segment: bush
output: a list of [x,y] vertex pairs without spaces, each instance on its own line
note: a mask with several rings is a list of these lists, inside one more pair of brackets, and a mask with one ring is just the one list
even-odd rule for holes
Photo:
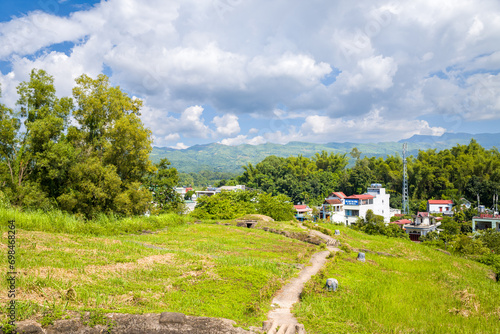
[[497,281],[500,276],[500,255],[491,253],[490,253],[478,259],[478,262],[491,266],[492,266],[497,278]]
[[453,246],[454,251],[462,255],[487,255],[490,251],[480,239],[476,239],[468,236],[463,235],[459,235],[452,243],[452,248]]
[[492,229],[485,229],[487,230],[480,231],[477,236],[493,253],[498,254],[500,255],[500,232],[497,232]]
[[200,219],[216,219],[227,220],[236,218],[248,214],[261,214],[269,216],[278,221],[292,220],[295,212],[293,205],[287,196],[281,194],[274,196],[264,193],[259,193],[252,191],[238,191],[234,192],[230,191],[225,191],[209,197],[205,196],[198,199],[195,209],[191,215]]
[[272,217],[275,221],[281,221],[292,220],[295,214],[295,210],[293,205],[289,197],[280,193],[276,196],[272,196],[271,194],[262,193],[258,195],[257,200],[256,208],[258,213]]

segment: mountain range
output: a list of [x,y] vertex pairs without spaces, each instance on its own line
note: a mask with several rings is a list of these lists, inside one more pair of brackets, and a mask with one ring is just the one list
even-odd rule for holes
[[410,138],[394,142],[366,143],[353,143],[349,142],[339,143],[334,142],[323,144],[300,142],[292,142],[283,145],[270,143],[255,145],[244,144],[235,146],[230,146],[214,143],[192,146],[186,149],[179,150],[166,147],[153,147],[151,158],[153,162],[157,162],[166,157],[179,172],[198,172],[204,170],[239,173],[243,170],[241,167],[250,163],[255,164],[261,161],[267,156],[272,155],[283,157],[302,155],[309,158],[318,152],[324,151],[343,154],[348,153],[355,147],[365,156],[384,157],[390,155],[402,155],[402,143],[408,143],[408,155],[417,155],[419,150],[434,149],[438,150],[448,149],[458,144],[463,145],[469,144],[471,139],[475,139],[480,145],[487,149],[500,146],[500,133],[490,134],[446,133],[440,136],[415,135]]

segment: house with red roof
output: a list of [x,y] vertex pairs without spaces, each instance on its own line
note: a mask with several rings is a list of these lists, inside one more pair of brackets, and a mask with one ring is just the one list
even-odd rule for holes
[[367,189],[367,193],[363,194],[358,194],[347,196],[342,192],[332,192],[325,200],[320,211],[320,218],[349,225],[355,223],[359,217],[365,218],[367,210],[372,210],[374,214],[384,216],[384,223],[389,223],[391,215],[391,210],[389,204],[390,195],[385,193],[385,188],[382,188],[382,184],[373,184]]
[[296,209],[296,214],[295,216],[297,220],[302,221],[303,221],[312,217],[312,208],[311,208],[307,205],[294,205],[295,211]]
[[350,225],[356,222],[359,217],[365,218],[367,210],[372,210],[374,214],[383,216],[386,224],[390,222],[391,212],[389,204],[390,195],[385,193],[385,188],[383,188],[381,184],[371,184],[366,193],[358,195],[347,196],[344,201],[344,207],[346,219],[346,223]]
[[344,204],[344,200],[347,196],[342,192],[332,192],[324,201],[320,210],[320,219],[326,219],[332,222],[336,222],[345,223],[345,213],[343,208]]
[[400,228],[404,229],[404,225],[411,224],[412,222],[411,220],[407,219],[402,219],[395,221],[389,223],[391,224],[395,224],[399,226]]
[[500,232],[500,217],[497,213],[493,214],[486,214],[482,213],[477,216],[474,216],[472,222],[472,226],[473,232],[479,230],[492,229],[497,232]]
[[448,215],[452,216],[453,214],[452,209],[453,205],[453,201],[451,200],[428,200],[427,205],[427,212],[432,213],[441,213],[444,215]]
[[420,237],[423,236],[432,231],[437,231],[437,227],[441,225],[441,222],[437,220],[434,216],[430,215],[429,212],[418,212],[417,215],[413,215],[412,218],[414,219],[412,223],[403,225],[406,232],[409,236],[412,241],[420,241]]

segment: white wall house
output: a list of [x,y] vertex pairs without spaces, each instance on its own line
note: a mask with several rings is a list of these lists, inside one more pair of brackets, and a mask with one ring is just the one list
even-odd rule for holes
[[343,192],[332,192],[325,200],[321,208],[320,215],[320,219],[327,219],[332,222],[345,223],[344,199],[347,197]]
[[390,222],[391,212],[389,204],[390,195],[385,193],[385,188],[382,188],[381,184],[373,184],[367,189],[367,193],[360,195],[354,195],[346,197],[344,201],[345,220],[347,225],[354,224],[359,216],[365,219],[367,210],[372,210],[374,214],[379,215],[384,217],[384,221],[386,224]]
[[417,215],[411,216],[414,218],[414,222],[410,224],[405,224],[404,228],[406,232],[409,236],[411,241],[420,241],[420,237],[425,235],[430,232],[435,231],[442,224],[436,220],[436,218],[431,215],[427,212],[418,212]]
[[358,217],[365,218],[367,210],[373,210],[373,200],[374,196],[367,194],[360,195],[353,195],[346,197],[344,206],[346,225],[350,225],[357,222]]
[[445,215],[453,215],[452,209],[453,205],[453,201],[449,200],[428,200],[427,207],[427,212],[432,213],[441,213]]

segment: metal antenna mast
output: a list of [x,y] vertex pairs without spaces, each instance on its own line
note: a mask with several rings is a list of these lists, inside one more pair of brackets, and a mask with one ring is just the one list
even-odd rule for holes
[[406,157],[407,149],[407,143],[403,143],[403,180],[402,201],[402,214],[409,214],[410,209],[409,211],[408,192],[408,184],[407,165]]

